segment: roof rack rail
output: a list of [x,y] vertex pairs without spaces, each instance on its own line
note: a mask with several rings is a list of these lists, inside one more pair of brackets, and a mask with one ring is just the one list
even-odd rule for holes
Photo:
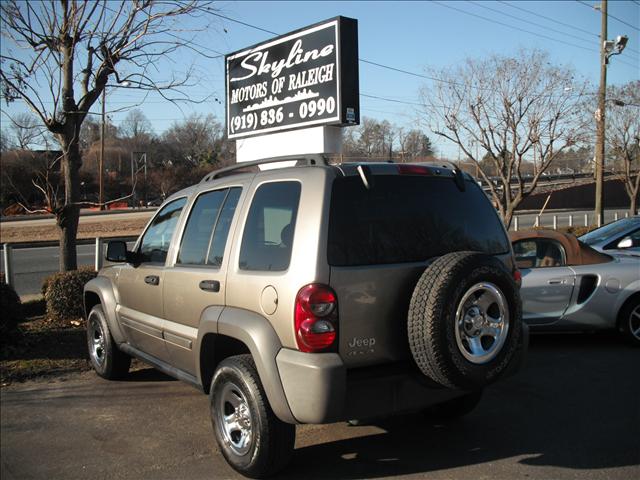
[[201,179],[200,183],[211,181],[226,175],[234,171],[266,164],[295,161],[299,162],[295,165],[298,166],[302,165],[309,166],[320,165],[325,166],[329,165],[326,159],[323,155],[317,154],[312,155],[292,155],[239,163],[210,172]]

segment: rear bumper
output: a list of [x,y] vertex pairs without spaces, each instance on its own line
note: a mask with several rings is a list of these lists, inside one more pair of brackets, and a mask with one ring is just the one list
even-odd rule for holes
[[368,418],[393,414],[427,407],[461,395],[462,391],[428,386],[419,373],[413,371],[405,365],[385,367],[381,366],[347,370],[338,354],[308,354],[293,350],[281,349],[276,358],[277,366],[289,407],[295,419],[300,423],[318,424],[357,418]]
[[[425,408],[465,394],[464,391],[445,388],[428,382],[420,372],[410,362],[385,366],[377,366],[347,370],[339,355],[335,353],[311,354],[289,349],[281,349],[276,356],[278,371],[289,407],[297,423],[318,424],[350,419],[359,419],[390,415]],[[529,328],[523,323],[522,342],[516,356],[505,373],[505,376],[513,375],[522,368],[525,360],[529,341]]]

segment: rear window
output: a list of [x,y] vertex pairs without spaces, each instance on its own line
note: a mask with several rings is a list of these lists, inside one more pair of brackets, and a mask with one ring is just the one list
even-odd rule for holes
[[437,177],[390,175],[383,176],[374,176],[375,182],[373,188],[367,191],[359,177],[339,177],[333,182],[328,243],[328,260],[330,265],[341,266],[371,265],[422,261],[454,251],[472,250],[493,254],[509,252],[510,247],[500,219],[484,193],[474,182],[466,180],[466,190],[462,193],[451,178]]

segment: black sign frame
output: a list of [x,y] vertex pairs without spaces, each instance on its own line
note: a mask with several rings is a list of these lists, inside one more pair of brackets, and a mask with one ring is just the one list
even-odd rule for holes
[[[228,139],[238,139],[284,131],[326,125],[340,126],[360,124],[358,41],[357,20],[339,16],[288,33],[226,55],[225,104],[226,132]],[[333,43],[327,43],[330,38]]]

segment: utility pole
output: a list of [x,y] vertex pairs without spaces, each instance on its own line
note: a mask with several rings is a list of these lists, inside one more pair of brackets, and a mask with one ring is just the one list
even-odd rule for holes
[[105,113],[106,91],[106,85],[102,92],[102,112],[101,123],[100,146],[99,171],[99,205],[100,210],[104,210],[104,198],[103,191],[104,181],[103,177],[104,163],[105,132]]
[[600,84],[598,94],[598,108],[595,113],[596,123],[595,175],[595,221],[604,221],[603,190],[603,179],[605,152],[605,113],[606,91],[607,69],[608,58],[606,49],[607,37],[607,0],[602,0],[600,5],[601,13],[600,57]]

